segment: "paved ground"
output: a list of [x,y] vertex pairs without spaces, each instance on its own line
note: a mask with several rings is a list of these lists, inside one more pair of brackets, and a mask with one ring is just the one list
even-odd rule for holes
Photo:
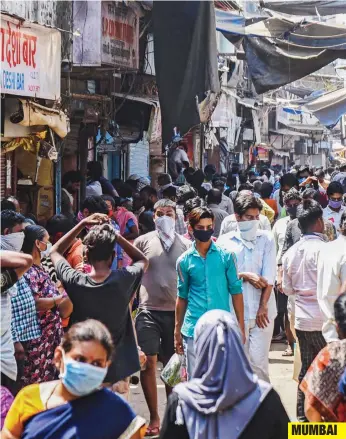
[[[297,384],[292,380],[293,368],[293,357],[282,357],[282,351],[287,347],[283,344],[272,344],[270,355],[270,376],[272,384],[279,394],[291,420],[295,420],[296,400],[296,396]],[[130,402],[136,413],[146,419],[149,419],[149,414],[140,384],[137,386],[131,386]],[[164,386],[159,377],[159,371],[157,377],[157,384],[159,399],[159,413],[162,419],[165,410],[166,400]]]

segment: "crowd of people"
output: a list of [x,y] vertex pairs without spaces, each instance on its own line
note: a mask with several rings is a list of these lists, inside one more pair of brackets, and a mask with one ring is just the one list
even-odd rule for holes
[[[255,438],[260,428],[262,438],[286,438],[289,419],[279,396],[269,382],[269,352],[272,341],[287,343],[283,356],[293,356],[301,365],[298,379],[297,418],[300,422],[346,421],[346,166],[324,170],[294,166],[286,172],[267,168],[243,171],[235,164],[226,176],[219,175],[213,165],[207,165],[203,172],[186,166],[174,174],[161,174],[155,182],[134,174],[126,181],[105,179],[99,162],[89,162],[85,200],[78,200],[81,173],[69,170],[63,177],[61,212],[40,226],[33,215],[22,216],[18,200],[10,196],[1,201],[1,425],[3,439],[68,437],[141,438],[147,436],[165,438]],[[156,380],[158,362],[166,365],[175,352],[185,357],[188,379],[172,389],[166,384],[167,406],[164,419],[160,421]],[[148,424],[131,409],[129,399],[131,377],[138,372],[150,416]]]

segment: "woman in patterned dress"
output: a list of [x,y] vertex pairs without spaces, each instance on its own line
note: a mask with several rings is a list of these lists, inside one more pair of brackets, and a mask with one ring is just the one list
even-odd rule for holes
[[[335,321],[340,340],[331,342],[323,349],[318,354],[308,370],[300,386],[305,395],[305,412],[306,416],[310,422],[346,422],[346,397],[342,392],[342,387],[339,383],[342,376],[346,369],[346,292],[339,295],[335,302],[334,307]],[[342,291],[346,290],[345,284]]]
[[55,349],[60,344],[63,334],[62,323],[61,318],[66,318],[72,313],[72,303],[66,294],[60,294],[56,286],[48,274],[43,268],[41,264],[41,254],[47,251],[49,244],[49,236],[44,227],[28,225],[25,230],[25,237],[22,249],[24,253],[31,254],[33,258],[33,265],[24,276],[30,288],[35,299],[38,317],[42,333],[41,337],[30,341],[25,346],[25,358],[23,375],[20,379],[22,386],[53,380],[57,378],[57,370],[53,361]]

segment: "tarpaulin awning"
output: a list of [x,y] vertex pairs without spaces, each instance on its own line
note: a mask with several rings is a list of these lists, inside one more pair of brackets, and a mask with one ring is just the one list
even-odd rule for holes
[[332,15],[346,13],[346,4],[345,0],[260,0],[260,6],[264,8],[270,9],[278,12],[285,13],[292,15],[306,16],[306,15],[310,16],[321,15],[321,16],[328,15]]
[[342,115],[346,113],[346,88],[342,88],[325,94],[310,102],[305,104],[305,108],[312,113],[319,120],[321,124],[327,127],[331,127],[335,125],[339,120]]
[[155,68],[162,116],[162,144],[164,148],[172,139],[174,126],[182,135],[186,134],[192,127],[199,124],[203,115],[201,115],[201,104],[207,103],[203,110],[206,115],[209,109],[215,107],[215,100],[214,95],[219,92],[220,88],[218,73],[215,13],[213,2],[199,1],[154,1],[153,6],[153,23]]
[[272,133],[282,135],[291,136],[295,136],[306,137],[306,138],[310,137],[310,135],[306,133],[296,131],[287,129],[277,129],[275,130],[268,130]]
[[275,42],[271,39],[263,37],[249,37],[245,36],[243,42],[244,48],[251,78],[258,94],[278,88],[308,75],[339,58],[346,58],[346,50],[340,50],[318,49],[310,47],[306,48],[297,46],[288,42],[276,39]]

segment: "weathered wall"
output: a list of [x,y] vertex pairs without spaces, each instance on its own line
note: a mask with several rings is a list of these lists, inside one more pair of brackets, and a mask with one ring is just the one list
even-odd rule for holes
[[40,24],[57,27],[57,15],[56,11],[57,7],[57,1],[29,1],[24,1],[22,2],[10,0],[11,1],[1,1],[1,7],[2,11],[10,13],[16,15],[32,22],[36,22]]
[[[71,1],[34,0],[20,1],[9,0],[7,1],[1,1],[1,10],[8,13],[42,25],[50,26],[62,29],[67,31],[72,32],[72,24],[73,2]],[[62,42],[62,59],[70,59],[72,38],[72,34],[67,32],[61,32]]]

